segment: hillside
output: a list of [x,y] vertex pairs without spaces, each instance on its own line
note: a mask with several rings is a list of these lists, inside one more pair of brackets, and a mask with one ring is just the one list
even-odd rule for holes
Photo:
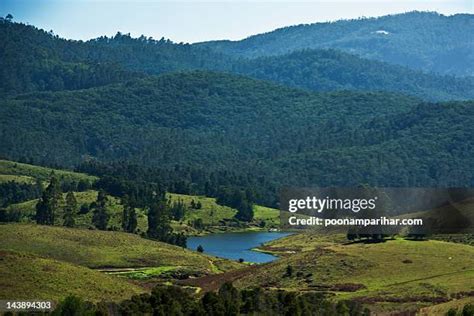
[[[418,308],[472,295],[474,288],[471,281],[474,277],[474,248],[470,246],[436,241],[409,241],[400,239],[390,240],[384,243],[366,244],[362,243],[346,244],[337,243],[337,238],[307,234],[297,234],[272,242],[263,250],[282,254],[284,258],[268,265],[263,269],[257,269],[251,274],[245,275],[234,283],[246,287],[255,285],[270,288],[328,291],[334,293],[333,300],[354,299],[369,305],[373,311],[386,312],[393,310],[414,310]],[[293,267],[292,276],[285,276],[288,264]]]
[[137,39],[132,39],[129,35],[118,32],[113,38],[101,37],[87,42],[62,39],[53,33],[42,30],[26,24],[10,22],[6,20],[0,19],[0,37],[2,41],[0,48],[0,96],[5,96],[34,91],[49,91],[74,90],[95,87],[128,80],[139,77],[143,77],[145,73],[160,73],[186,69],[213,68],[219,65],[219,59],[224,64],[226,59],[220,54],[213,53],[208,49],[193,48],[186,44],[176,44],[166,39],[156,40],[143,36]]
[[[253,207],[254,214],[253,219],[250,223],[240,223],[235,221],[234,217],[237,212],[234,208],[217,204],[216,199],[209,197],[169,193],[170,203],[180,202],[185,205],[186,211],[182,220],[178,223],[174,223],[174,228],[185,233],[194,235],[218,232],[226,232],[243,230],[247,231],[252,230],[272,229],[279,228],[280,218],[279,210],[254,204]],[[197,229],[191,225],[198,219],[202,227]],[[200,203],[200,209],[193,208],[192,203]]]
[[[47,186],[50,178],[53,172],[60,179],[64,191],[75,190],[85,190],[90,187],[98,178],[87,174],[38,166],[34,165],[5,160],[0,160],[0,209],[11,205],[39,198],[43,187]],[[34,205],[28,205],[27,209],[34,209]],[[29,211],[27,215],[32,214]]]
[[[237,210],[230,207],[217,204],[215,198],[169,193],[168,196],[170,205],[175,202],[183,202],[186,208],[184,216],[181,220],[172,222],[172,225],[175,230],[190,235],[204,234],[212,232],[277,228],[279,224],[279,210],[258,205],[254,205],[254,220],[248,224],[232,222]],[[26,223],[34,223],[35,207],[39,199],[35,199],[9,205],[6,209],[11,212],[18,212],[20,215],[19,221]],[[121,226],[123,206],[118,198],[108,195],[107,210],[110,216],[109,227],[114,230],[120,230]],[[74,192],[75,197],[80,208],[84,206],[89,207],[91,203],[95,202],[97,198],[97,191],[92,190],[81,192]],[[75,218],[75,226],[79,228],[93,229],[92,220],[92,210],[86,213],[79,211]],[[137,228],[138,233],[147,231],[148,222],[145,209],[136,208],[138,225]],[[60,207],[60,209],[56,214],[56,225],[62,226],[63,222],[63,202]],[[191,201],[202,203],[201,209],[196,209],[191,206]],[[194,221],[199,219],[201,221],[200,228],[195,228],[192,226]],[[63,193],[63,201],[66,197],[66,193]],[[237,226],[232,228],[232,224]]]
[[[474,198],[469,198],[463,200],[438,207],[430,210],[426,210],[402,215],[400,218],[421,218],[426,223],[433,223],[432,233],[447,234],[459,234],[459,236],[465,236],[467,240],[469,235],[474,233]],[[449,239],[449,235],[446,235],[444,239]],[[438,238],[442,239],[443,235],[439,235]]]
[[149,75],[197,69],[236,73],[315,91],[361,90],[401,92],[433,101],[470,99],[474,97],[474,79],[425,74],[402,67],[378,62],[336,51],[312,50],[281,56],[251,60],[226,55],[201,46],[174,43],[169,40],[162,39],[158,41],[144,36],[133,38],[126,34],[117,33],[113,38],[103,37],[85,42],[62,39],[52,33],[40,30],[32,26],[0,20],[0,36],[5,40],[0,48],[0,67],[5,70],[0,73],[0,95],[9,96],[35,91],[55,91],[85,89],[120,82],[124,82]]
[[240,63],[239,72],[254,78],[268,80],[289,86],[302,88],[314,91],[335,91],[339,90],[382,91],[398,92],[416,96],[426,100],[436,101],[445,100],[458,100],[474,98],[474,78],[457,79],[449,76],[437,76],[416,71],[403,67],[365,59],[335,50],[313,50],[308,49],[279,56],[261,57]]
[[239,264],[223,259],[214,258],[161,242],[149,240],[136,235],[119,232],[67,228],[25,224],[1,224],[0,235],[2,242],[0,250],[26,253],[92,268],[137,268],[144,267],[148,268],[166,266],[189,273],[206,274],[224,271],[239,266]]
[[27,300],[33,297],[40,300],[48,300],[59,301],[70,295],[75,295],[92,302],[107,301],[120,301],[145,291],[143,289],[124,280],[106,274],[73,264],[23,253],[0,250],[1,261],[0,268],[0,298],[15,300]]
[[[2,300],[53,300],[61,303],[53,315],[83,315],[89,307],[92,315],[311,315],[450,315],[474,300],[474,37],[474,14],[443,15],[433,12],[413,12],[378,17],[290,26],[237,41],[213,41],[191,44],[121,32],[84,41],[62,38],[55,34],[110,34],[112,28],[190,36],[182,32],[227,32],[232,20],[210,9],[202,30],[193,29],[192,20],[180,21],[180,14],[197,13],[180,9],[192,4],[166,3],[166,11],[180,6],[178,15],[164,13],[177,27],[154,28],[153,10],[143,10],[145,4],[127,0],[111,10],[94,11],[112,4],[82,3],[77,8],[92,8],[68,13],[59,3],[47,4],[39,16],[10,1],[11,13],[0,18],[0,316]],[[43,25],[56,25],[57,30],[46,31],[14,19],[13,15]],[[389,225],[387,218],[408,218],[417,220]],[[354,218],[363,218],[363,225],[348,226]],[[347,17],[347,7],[333,13]],[[257,23],[269,23],[258,14]],[[286,225],[288,215],[297,218]],[[79,22],[76,13],[86,14]]]
[[[98,192],[94,190],[88,190],[81,192],[74,192],[79,208],[78,213],[75,217],[75,226],[81,228],[94,228],[91,221],[93,212],[89,210],[91,203],[96,202]],[[6,209],[9,211],[17,212],[21,214],[19,222],[31,223],[35,222],[34,218],[36,205],[38,202],[38,198],[18,203],[10,204]],[[118,230],[121,226],[123,206],[120,203],[120,199],[108,195],[107,210],[110,216],[109,225],[111,229]],[[145,212],[141,209],[137,209],[138,232],[144,232],[147,228],[147,221]],[[66,193],[63,193],[63,200],[60,204],[60,208],[56,214],[56,220],[55,224],[61,226],[63,223],[63,210],[65,202]],[[87,212],[79,210],[85,206],[87,210]]]
[[15,181],[22,183],[34,183],[36,180],[45,181],[49,180],[52,172],[64,181],[85,181],[89,183],[92,183],[98,179],[97,177],[81,173],[39,166],[0,159],[0,182]]
[[[86,156],[106,161],[124,161],[159,168],[160,178],[152,180],[167,185],[172,181],[191,181],[202,192],[212,173],[219,172],[213,179],[231,178],[246,185],[251,184],[263,198],[276,197],[274,189],[284,181],[286,185],[357,185],[361,183],[385,186],[463,186],[472,184],[472,163],[473,102],[456,102],[436,104],[422,103],[417,99],[396,94],[353,92],[340,92],[317,94],[232,75],[203,72],[169,74],[106,87],[78,91],[28,94],[0,102],[0,123],[2,127],[0,155],[14,160],[30,156],[36,164],[78,165]],[[196,172],[201,176],[192,177]]]
[[306,49],[331,48],[340,50],[366,58],[378,60],[429,72],[462,76],[474,76],[474,42],[471,34],[466,35],[466,30],[472,29],[474,22],[474,16],[470,14],[459,14],[448,16],[427,12],[411,12],[403,14],[390,15],[377,18],[363,18],[355,20],[344,20],[333,22],[306,24],[286,27],[270,32],[253,36],[240,41],[214,41],[196,44],[199,47],[205,47],[234,56],[240,56],[253,58],[263,56],[280,55],[299,50]]

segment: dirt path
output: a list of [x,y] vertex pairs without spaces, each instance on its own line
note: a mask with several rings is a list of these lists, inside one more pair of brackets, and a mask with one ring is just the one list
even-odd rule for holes
[[176,284],[181,285],[197,287],[201,288],[202,292],[215,291],[219,289],[225,282],[232,282],[243,277],[255,273],[259,269],[265,268],[265,265],[254,265],[247,267],[227,272],[218,274],[210,275],[198,278],[191,278],[189,279],[176,281]]

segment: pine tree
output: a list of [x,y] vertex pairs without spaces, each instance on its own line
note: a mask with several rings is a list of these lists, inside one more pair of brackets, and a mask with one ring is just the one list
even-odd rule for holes
[[136,208],[131,208],[128,221],[127,229],[126,231],[130,233],[134,233],[136,231],[137,225],[137,215],[135,209]]
[[57,210],[60,202],[62,198],[62,194],[59,181],[56,177],[53,172],[51,175],[50,182],[47,188],[43,192],[42,196],[36,205],[36,215],[35,217],[38,224],[49,225],[54,225],[55,217],[55,213]]
[[122,199],[121,203],[123,207],[122,216],[122,230],[124,231],[128,231],[128,226],[130,213],[130,209],[131,209],[129,200],[128,195],[125,195]]
[[109,219],[109,215],[106,208],[107,198],[107,197],[104,191],[99,191],[95,207],[93,213],[92,222],[95,227],[100,230],[106,230],[107,228],[108,223]]
[[[173,219],[178,221],[184,218],[186,211],[186,207],[183,201],[181,200],[176,201],[178,202],[173,202],[173,204],[170,208],[170,212]],[[194,201],[190,202],[193,203],[193,202]]]
[[172,231],[170,224],[170,219],[167,213],[166,203],[162,200],[153,202],[151,206],[148,211],[148,229],[147,233],[148,237],[159,240],[163,241],[167,241],[169,236]]
[[63,225],[67,227],[74,227],[75,225],[75,218],[77,210],[77,201],[72,191],[69,191],[66,196],[66,205],[64,211],[64,221]]
[[220,298],[224,303],[225,309],[225,315],[239,315],[241,303],[241,297],[239,291],[229,282],[225,282],[220,288],[218,292]]
[[253,207],[252,203],[251,203],[245,199],[243,199],[240,203],[240,204],[237,208],[237,212],[235,216],[238,219],[242,221],[248,222],[252,221],[252,220],[254,216]]
[[127,195],[125,195],[122,199],[123,210],[122,217],[122,230],[130,233],[134,233],[137,227],[137,215],[135,209],[133,205],[132,200],[129,199]]

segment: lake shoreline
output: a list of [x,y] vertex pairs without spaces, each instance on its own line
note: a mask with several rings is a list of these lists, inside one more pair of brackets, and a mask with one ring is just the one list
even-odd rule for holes
[[205,254],[232,260],[242,260],[246,262],[258,264],[276,261],[280,257],[257,248],[264,246],[268,242],[285,237],[291,234],[290,232],[272,231],[244,231],[242,232],[216,233],[203,236],[197,236],[188,238],[188,249],[195,250],[200,246]]

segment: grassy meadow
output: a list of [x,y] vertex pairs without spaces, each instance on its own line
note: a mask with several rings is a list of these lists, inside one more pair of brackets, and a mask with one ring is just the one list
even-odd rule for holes
[[[80,211],[76,218],[76,228],[62,228],[62,207],[57,211],[55,226],[42,226],[34,224],[36,199],[11,205],[7,207],[22,214],[20,223],[0,225],[0,297],[60,299],[71,293],[91,301],[107,300],[117,301],[148,290],[158,282],[174,282],[182,278],[196,279],[196,284],[191,284],[198,292],[208,276],[219,284],[229,279],[239,288],[260,287],[265,289],[325,293],[331,301],[356,300],[378,313],[389,313],[399,311],[418,311],[420,315],[437,315],[446,313],[450,308],[458,309],[474,300],[474,250],[471,234],[436,235],[426,241],[413,241],[397,238],[379,243],[348,243],[345,234],[335,232],[317,233],[301,232],[270,242],[256,249],[280,256],[279,260],[257,267],[206,255],[164,243],[146,239],[138,235],[147,230],[147,215],[145,210],[137,208],[138,234],[120,233],[123,207],[119,198],[108,196],[107,209],[110,216],[109,231],[96,230],[91,224],[92,210]],[[254,204],[254,220],[246,225],[237,223],[232,219],[238,210],[217,204],[215,198],[200,196],[166,193],[170,203],[181,201],[187,207],[183,219],[171,222],[175,231],[191,235],[248,230],[266,230],[279,227],[279,210]],[[36,183],[37,179],[46,183],[53,169],[0,160],[0,182]],[[74,192],[79,208],[88,208],[98,198],[96,189],[82,192]],[[96,181],[96,177],[68,171],[54,170],[57,175],[75,180]],[[465,201],[454,206],[465,216],[471,220],[473,201]],[[413,213],[410,217],[429,217],[441,210]],[[197,229],[192,224],[199,219],[205,227]],[[191,206],[200,203],[200,208]]]
[[4,299],[21,300],[38,299],[59,301],[68,295],[75,295],[94,302],[103,301],[119,301],[128,298],[133,295],[145,292],[145,289],[124,280],[72,263],[37,256],[27,253],[0,250],[0,297]]
[[81,180],[92,182],[98,179],[97,177],[81,173],[38,166],[6,160],[0,160],[0,182],[9,181],[11,180],[19,182],[32,181],[36,179],[44,181],[48,181],[53,171],[59,177],[66,180],[82,181]]
[[[184,218],[179,221],[173,221],[172,225],[175,230],[190,235],[199,235],[216,232],[277,228],[279,223],[279,212],[278,210],[257,205],[254,206],[254,222],[244,227],[230,227],[226,221],[230,221],[238,210],[217,204],[215,198],[200,196],[186,195],[169,193],[167,196],[171,203],[178,201],[184,202],[187,208]],[[108,196],[107,209],[110,216],[109,227],[113,230],[121,230],[121,224],[123,207],[119,199],[112,196]],[[30,223],[34,222],[35,207],[39,199],[32,200],[10,205],[7,209],[18,211],[21,215],[21,222]],[[90,190],[82,192],[74,192],[79,208],[84,205],[87,206],[96,201],[98,192],[94,190]],[[94,228],[91,223],[92,213],[92,209],[85,213],[79,212],[76,217],[76,226],[82,228]],[[137,223],[138,233],[147,231],[147,218],[145,210],[137,208]],[[197,219],[201,219],[206,228],[199,230],[192,227],[191,222]],[[63,219],[62,207],[56,214],[55,225],[62,225]],[[199,210],[191,208],[191,201],[200,202],[202,206]],[[64,193],[62,204],[64,204],[66,193]],[[260,223],[264,220],[265,224],[262,228]]]
[[33,294],[35,299],[46,299],[61,300],[70,293],[91,301],[117,301],[129,298],[133,295],[150,289],[150,285],[178,278],[192,276],[196,277],[229,271],[245,266],[236,262],[199,253],[165,243],[146,239],[137,235],[113,231],[106,231],[27,224],[0,224],[0,258],[0,298],[31,299]]
[[[283,259],[269,264],[266,269],[260,269],[254,274],[245,276],[237,281],[238,285],[243,287],[260,286],[297,291],[315,291],[332,293],[332,300],[354,299],[371,306],[372,311],[387,312],[401,309],[414,310],[468,296],[474,293],[474,247],[463,244],[432,240],[422,241],[411,241],[398,238],[380,243],[345,243],[343,236],[322,236],[305,233],[293,235],[274,241],[263,247],[263,250],[279,254]],[[288,276],[288,266],[291,266],[292,273]]]
[[119,232],[57,227],[23,224],[8,224],[0,226],[0,238],[2,242],[1,250],[23,252],[93,268],[126,268],[172,266],[185,267],[203,273],[212,273],[224,271],[233,266],[237,267],[239,264],[228,263],[222,264],[223,260],[197,253],[183,248],[160,242],[146,239],[134,234]]

